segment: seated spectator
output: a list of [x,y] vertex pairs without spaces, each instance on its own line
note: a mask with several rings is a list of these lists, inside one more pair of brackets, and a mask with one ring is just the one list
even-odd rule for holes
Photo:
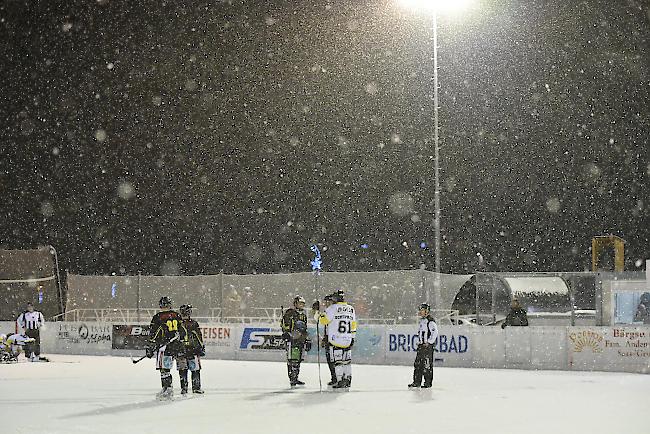
[[237,317],[241,316],[241,309],[242,299],[237,291],[234,286],[230,285],[229,293],[223,303],[223,317]]
[[507,316],[504,322],[501,326],[502,329],[508,326],[528,326],[528,322],[527,313],[525,309],[523,309],[518,300],[515,297],[512,301],[510,311]]

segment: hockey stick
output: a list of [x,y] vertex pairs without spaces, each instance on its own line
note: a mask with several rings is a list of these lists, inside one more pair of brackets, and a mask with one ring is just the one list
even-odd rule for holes
[[317,340],[317,362],[318,370],[319,388],[319,392],[323,393],[322,392],[321,368],[320,359],[320,346],[321,342],[320,341],[319,324],[319,320],[318,319],[316,324]]
[[317,361],[318,371],[319,387],[319,391],[322,392],[321,368],[320,365],[320,349],[321,343],[319,326],[320,320],[320,303],[316,299],[312,305],[311,313],[316,323],[316,329],[317,339],[316,343],[317,347]]
[[[179,339],[179,335],[177,333],[172,339],[154,349],[154,354],[158,351],[163,347]],[[145,355],[137,359],[135,359],[131,358],[132,363],[135,364],[141,361],[145,358],[147,358],[147,357],[146,353]]]

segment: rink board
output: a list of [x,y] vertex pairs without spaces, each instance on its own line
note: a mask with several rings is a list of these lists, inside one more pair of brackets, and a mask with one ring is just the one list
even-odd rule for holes
[[[463,326],[440,326],[440,335],[436,344],[435,366],[490,368],[544,369],[553,370],[593,370],[650,373],[650,327],[509,327],[505,329],[489,327]],[[42,346],[45,353],[88,355],[123,355],[138,356],[144,353],[143,346],[148,336],[148,324],[118,324],[95,322],[57,322],[48,324],[42,334]],[[267,324],[237,325],[216,323],[200,325],[206,346],[206,359],[266,361],[282,361],[286,358],[280,329]],[[395,326],[373,325],[359,328],[353,351],[354,363],[386,365],[410,365],[414,361],[417,341],[413,326]],[[322,347],[318,353],[316,344],[306,356],[307,362],[324,361],[325,357]],[[13,322],[0,323],[4,333],[11,330]],[[316,337],[315,327],[310,327],[309,332],[315,343]]]

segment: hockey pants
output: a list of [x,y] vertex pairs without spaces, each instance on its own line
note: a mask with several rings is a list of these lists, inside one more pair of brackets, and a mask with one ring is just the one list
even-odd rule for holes
[[331,359],[335,369],[336,377],[338,382],[345,380],[351,382],[351,348],[341,348],[333,346],[330,346],[328,350]]
[[293,383],[297,381],[300,371],[300,365],[303,358],[303,352],[304,342],[288,342],[287,345],[287,365],[289,381]]
[[433,367],[434,345],[419,345],[417,350],[416,357],[414,364],[414,369],[413,380],[414,384],[419,385],[422,383],[422,379],[424,376],[424,384],[431,385],[433,381]]
[[156,356],[156,369],[160,371],[161,383],[163,388],[168,388],[172,387],[172,379],[171,370],[173,363],[174,358],[172,354],[166,350],[166,346],[160,347]]
[[40,356],[40,329],[25,329],[25,335],[31,338],[35,338],[35,341],[25,345],[25,357],[30,358],[33,352],[36,357]]

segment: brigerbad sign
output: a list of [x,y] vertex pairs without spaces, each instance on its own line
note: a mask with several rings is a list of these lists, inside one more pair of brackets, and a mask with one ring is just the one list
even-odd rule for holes
[[[470,339],[466,336],[461,334],[440,334],[438,337],[434,346],[434,351],[439,353],[456,354],[466,353],[469,348]],[[417,351],[417,347],[419,340],[417,334],[392,332],[388,332],[387,347],[388,354],[403,353],[408,353]]]

